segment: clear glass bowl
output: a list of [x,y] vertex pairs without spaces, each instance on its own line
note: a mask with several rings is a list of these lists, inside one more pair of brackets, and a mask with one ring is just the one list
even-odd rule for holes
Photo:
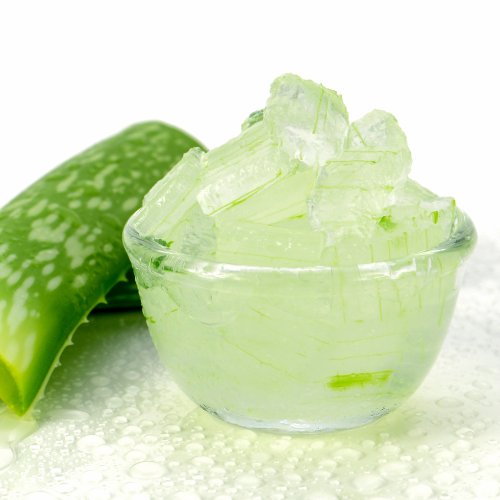
[[173,378],[185,393],[203,409],[225,421],[250,428],[283,432],[322,432],[346,429],[369,423],[395,409],[417,389],[435,362],[451,320],[468,257],[473,251],[477,238],[473,222],[458,209],[451,237],[435,248],[395,260],[345,267],[275,268],[224,264],[175,253],[153,241],[141,237],[134,229],[134,217],[125,225],[124,245],[132,263],[149,329],[160,356]]

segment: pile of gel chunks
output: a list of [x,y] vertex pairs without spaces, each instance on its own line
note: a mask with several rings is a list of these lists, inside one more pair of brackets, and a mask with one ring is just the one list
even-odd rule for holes
[[274,80],[265,109],[251,114],[243,124],[241,134],[207,153],[197,148],[190,150],[183,158],[146,196],[143,207],[135,219],[135,228],[141,236],[151,238],[175,252],[199,258],[231,264],[267,267],[302,267],[350,265],[390,260],[431,249],[449,237],[455,210],[454,198],[440,198],[408,177],[412,161],[406,137],[394,116],[376,109],[350,124],[341,95],[320,85],[291,74],[286,74]]

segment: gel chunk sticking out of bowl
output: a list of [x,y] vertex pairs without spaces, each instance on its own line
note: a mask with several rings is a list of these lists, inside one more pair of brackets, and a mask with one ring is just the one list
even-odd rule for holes
[[274,80],[265,110],[253,113],[244,123],[241,134],[207,153],[193,148],[146,196],[143,207],[135,219],[135,228],[141,236],[152,238],[176,252],[232,264],[260,266],[302,267],[362,264],[397,258],[427,250],[446,240],[450,233],[455,212],[455,200],[438,197],[408,177],[412,160],[405,135],[394,116],[384,111],[376,110],[351,123],[341,97],[336,92],[292,74],[286,74]]

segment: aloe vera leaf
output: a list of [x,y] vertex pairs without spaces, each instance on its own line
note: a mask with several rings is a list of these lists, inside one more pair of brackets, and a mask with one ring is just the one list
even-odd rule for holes
[[105,302],[97,304],[97,305],[92,312],[103,312],[125,310],[137,309],[141,308],[141,303],[132,268],[126,274],[127,281],[120,281],[109,291],[105,298]]
[[135,125],[79,154],[40,179],[0,210],[0,398],[18,415],[24,415],[42,392],[63,348],[69,344],[72,333],[117,282],[124,279],[130,265],[121,241],[123,227],[132,213],[139,208],[146,192],[176,164],[187,150],[201,145],[182,131],[158,122],[148,122]]

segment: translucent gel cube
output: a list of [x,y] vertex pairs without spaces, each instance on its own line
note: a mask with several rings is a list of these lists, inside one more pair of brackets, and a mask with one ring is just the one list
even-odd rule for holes
[[271,93],[264,111],[264,121],[273,135],[277,136],[282,142],[282,149],[292,158],[300,159],[310,165],[318,166],[322,165],[327,161],[340,156],[345,142],[348,126],[348,114],[341,97],[337,93],[309,80],[304,80],[294,74],[284,74],[275,80],[271,87]]
[[404,182],[410,170],[411,164],[411,155],[404,134],[393,115],[376,109],[350,125],[347,142],[347,148],[339,158],[328,161],[320,171],[315,187],[309,199],[309,215],[313,228],[327,232],[329,246],[341,238],[353,235],[367,237],[371,236],[375,228],[374,223],[383,209],[390,203],[389,198],[393,190]]
[[319,232],[308,232],[295,229],[264,225],[250,222],[231,220],[223,220],[217,227],[217,245],[216,256],[218,261],[232,263],[261,266],[279,266],[288,267],[309,266],[318,263],[324,246],[324,235]]
[[196,199],[200,186],[200,181],[204,168],[203,160],[204,154],[200,148],[192,148],[181,160],[164,178],[157,183],[144,199],[144,204],[136,223],[136,230],[142,235],[153,236],[157,238],[168,240],[180,222],[184,220],[185,216],[196,203]]
[[202,188],[196,197],[205,215],[210,215],[235,205],[272,182],[280,176],[286,174],[289,166],[288,157],[279,150],[277,140],[270,135],[263,123],[259,122],[244,131],[240,135],[221,146],[210,151],[206,154],[207,166],[202,179]]
[[307,211],[307,198],[313,187],[316,177],[315,171],[311,168],[280,178],[271,185],[251,196],[241,203],[221,212],[215,217],[218,224],[223,220],[228,219],[244,220],[264,224],[272,224],[280,221],[305,215]]

